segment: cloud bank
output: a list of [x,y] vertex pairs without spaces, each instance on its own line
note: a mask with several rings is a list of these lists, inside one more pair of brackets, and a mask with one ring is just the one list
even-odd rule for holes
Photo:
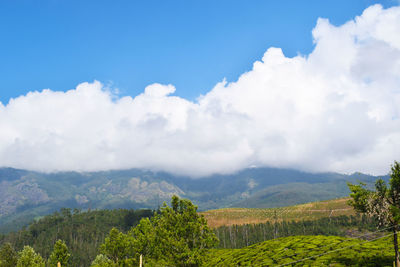
[[233,172],[251,166],[289,167],[310,171],[366,172],[376,174],[387,173],[389,165],[400,158],[400,7],[384,9],[379,5],[374,5],[365,10],[362,15],[340,26],[334,26],[325,19],[319,19],[313,31],[315,48],[311,54],[305,56],[301,55],[291,58],[285,57],[280,48],[269,48],[260,61],[254,63],[252,70],[241,75],[238,81],[229,83],[224,80],[194,102],[172,95],[176,88],[172,85],[152,84],[145,88],[143,93],[134,97],[120,97],[104,87],[100,82],[82,83],[75,89],[65,92],[46,90],[35,92],[13,99],[6,105],[0,104],[0,165],[44,171],[78,170],[85,171],[128,168],[144,168],[194,176]]

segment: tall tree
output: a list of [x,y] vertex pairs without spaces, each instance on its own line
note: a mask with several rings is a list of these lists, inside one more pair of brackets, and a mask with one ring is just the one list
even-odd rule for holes
[[[112,230],[102,246],[100,252],[114,263],[120,265],[137,263],[140,255],[143,255],[145,263],[160,266],[199,266],[204,262],[207,249],[214,247],[218,244],[218,240],[214,233],[207,225],[207,223],[203,216],[197,213],[197,206],[193,205],[190,201],[173,196],[171,202],[171,207],[164,203],[159,212],[154,215],[150,220],[147,218],[142,219],[138,225],[130,230],[128,234],[124,234],[115,229]],[[99,261],[105,259],[99,257]]]
[[105,255],[117,265],[117,266],[127,264],[128,261],[132,261],[133,255],[133,249],[131,245],[131,237],[121,232],[117,228],[112,228],[109,234],[109,236],[105,238],[105,242],[101,245],[100,250],[101,254]]
[[54,248],[50,256],[48,261],[50,266],[53,267],[53,266],[56,267],[58,262],[60,262],[61,266],[69,266],[69,262],[70,254],[68,251],[68,249],[64,241],[60,240],[57,240],[54,246]]
[[25,246],[22,251],[19,252],[19,255],[16,267],[45,267],[45,262],[41,256],[35,252],[33,248],[29,246]]
[[351,193],[350,195],[352,199],[348,202],[352,206],[359,212],[365,213],[378,219],[379,226],[384,227],[390,227],[393,232],[393,242],[395,253],[395,260],[398,267],[400,266],[398,243],[398,237],[397,233],[400,221],[400,165],[396,160],[391,167],[389,186],[382,179],[378,179],[375,184],[375,189],[374,191],[367,188],[365,184],[361,183],[356,185],[349,183],[348,184]]
[[214,247],[219,243],[213,231],[207,225],[205,218],[197,213],[197,206],[193,205],[191,201],[183,199],[179,199],[176,195],[171,198],[171,207],[165,204],[161,208],[160,214],[155,215],[152,220],[154,231],[154,251],[159,252],[156,257],[177,266],[199,266],[205,259],[207,249]]
[[159,248],[155,241],[156,235],[153,225],[149,218],[143,218],[140,222],[136,227],[132,227],[128,234],[129,234],[133,237],[132,242],[134,249],[136,259],[141,255],[150,256],[154,256],[160,254]]

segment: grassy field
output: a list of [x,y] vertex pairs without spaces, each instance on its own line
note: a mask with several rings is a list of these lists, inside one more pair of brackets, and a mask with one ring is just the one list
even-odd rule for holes
[[344,215],[355,215],[354,210],[347,204],[348,198],[342,198],[338,199],[316,202],[281,208],[256,209],[244,208],[229,208],[212,210],[201,212],[207,220],[210,227],[215,228],[220,226],[264,223],[268,221],[272,222],[277,221],[289,221],[312,220],[326,217]]
[[276,239],[258,243],[254,245],[239,249],[217,249],[210,251],[209,260],[205,266],[393,266],[394,255],[394,251],[392,243],[392,236],[386,233],[385,237],[374,241],[370,241],[332,236],[295,236]]

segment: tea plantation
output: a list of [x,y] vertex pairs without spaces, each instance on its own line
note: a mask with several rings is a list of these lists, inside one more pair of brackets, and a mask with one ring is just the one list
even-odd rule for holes
[[391,234],[386,233],[383,237],[373,241],[332,236],[296,236],[280,238],[259,243],[254,245],[239,249],[214,249],[209,252],[209,259],[205,266],[393,266],[394,253]]

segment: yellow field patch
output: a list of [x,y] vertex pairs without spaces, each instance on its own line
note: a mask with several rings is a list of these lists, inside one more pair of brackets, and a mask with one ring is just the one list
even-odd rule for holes
[[344,215],[355,215],[355,210],[347,204],[348,198],[337,199],[303,204],[293,206],[278,208],[259,209],[243,208],[229,208],[205,211],[206,212],[201,212],[207,220],[210,227],[214,228],[225,225],[233,225],[254,224],[267,222],[284,221],[290,221],[313,220],[325,217],[328,217]]

